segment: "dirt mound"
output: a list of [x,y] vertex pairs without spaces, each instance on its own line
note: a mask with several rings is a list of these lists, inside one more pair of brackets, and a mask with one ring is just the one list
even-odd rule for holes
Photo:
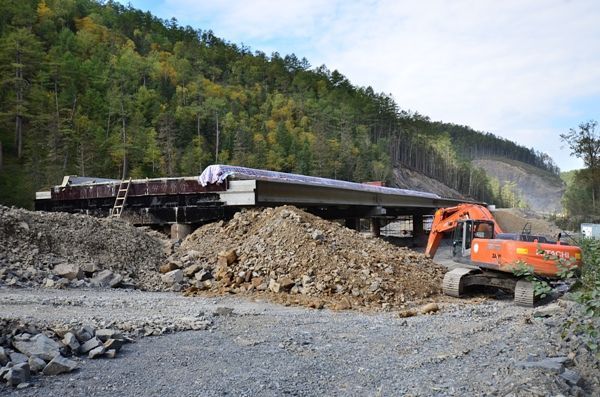
[[[203,226],[188,237],[171,259],[171,266],[164,271],[186,267],[182,273],[195,280],[193,291],[206,289],[217,292],[251,293],[268,292],[277,300],[314,306],[330,305],[335,308],[365,307],[374,308],[404,307],[409,301],[417,301],[440,294],[444,270],[423,255],[405,248],[398,248],[379,239],[370,238],[332,222],[327,221],[292,207],[280,207],[275,209],[253,210],[238,213],[227,223],[219,222]],[[183,280],[184,285],[193,281]]]
[[496,209],[493,214],[498,223],[502,228],[504,232],[520,233],[528,222],[531,224],[531,233],[535,235],[541,235],[555,239],[560,230],[555,224],[549,221],[532,211],[516,209]]
[[90,216],[59,213],[34,212],[0,206],[0,284],[17,286],[31,286],[44,285],[49,287],[72,286],[133,286],[153,290],[162,286],[157,270],[166,257],[162,241],[120,220],[95,218]]

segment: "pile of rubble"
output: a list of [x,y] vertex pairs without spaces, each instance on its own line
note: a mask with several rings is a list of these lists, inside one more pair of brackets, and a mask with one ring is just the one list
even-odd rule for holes
[[0,206],[0,284],[23,287],[41,286],[50,287],[78,287],[82,286],[103,287],[135,287],[154,291],[162,286],[157,271],[166,256],[164,242],[122,221],[113,219],[100,219],[84,215],[77,215],[62,213],[33,212],[25,210]]
[[55,375],[71,372],[78,367],[79,356],[86,356],[91,359],[102,358],[114,358],[124,344],[133,340],[114,329],[95,329],[88,325],[70,329],[60,328],[47,329],[42,332],[35,326],[22,323],[17,320],[0,320],[0,380],[4,381],[10,386],[21,388],[28,387],[31,383],[31,376],[36,374]]
[[260,210],[251,210],[238,213],[227,223],[221,221],[203,226],[186,238],[178,249],[161,268],[163,281],[177,291],[185,288],[188,295],[208,290],[217,293],[269,293],[271,298],[288,303],[302,304],[314,307],[387,309],[405,307],[410,303],[439,295],[444,270],[425,256],[405,248],[398,248],[379,239],[370,238],[333,222],[329,222],[290,206]]

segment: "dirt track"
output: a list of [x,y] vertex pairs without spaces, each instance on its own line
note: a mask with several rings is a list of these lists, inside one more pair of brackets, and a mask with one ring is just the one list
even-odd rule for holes
[[[545,370],[520,368],[518,362],[528,359],[568,354],[559,348],[557,319],[531,318],[532,309],[514,307],[510,302],[481,299],[444,304],[440,313],[401,319],[394,313],[365,314],[353,311],[337,312],[284,306],[229,297],[209,298],[185,298],[179,294],[154,292],[89,290],[46,290],[2,289],[0,293],[0,317],[18,317],[33,321],[59,320],[144,319],[160,313],[176,322],[181,318],[202,314],[213,320],[209,330],[186,332],[147,338],[126,347],[117,359],[85,360],[77,371],[65,376],[36,378],[34,386],[21,391],[2,386],[0,394],[20,396],[198,396],[244,395],[248,396],[291,395],[483,395],[528,395],[573,394],[580,390],[571,388],[555,373]],[[232,316],[213,316],[219,306],[234,309]]]

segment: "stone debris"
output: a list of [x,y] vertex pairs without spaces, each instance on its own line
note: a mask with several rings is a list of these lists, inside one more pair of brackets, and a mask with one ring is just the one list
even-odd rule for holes
[[327,221],[290,206],[238,212],[228,223],[221,221],[203,226],[187,237],[161,268],[171,269],[162,276],[165,284],[175,290],[186,288],[185,293],[191,295],[204,292],[228,294],[232,293],[245,294],[267,293],[270,299],[288,304],[301,304],[311,307],[326,307],[342,310],[354,308],[368,308],[382,310],[407,307],[416,302],[432,298],[441,293],[442,278],[445,270],[424,255],[406,248],[399,248],[379,239],[373,239],[335,223]]
[[582,380],[582,379],[581,375],[577,372],[573,370],[569,369],[565,369],[564,372],[562,372],[560,376],[567,381],[567,383],[571,385],[572,386],[581,386]]
[[81,345],[79,351],[83,354],[87,353],[96,348],[103,345],[103,343],[96,337],[92,338]]
[[183,277],[184,275],[182,270],[178,269],[177,270],[173,270],[165,274],[161,277],[163,282],[167,283],[167,284],[171,285],[182,282],[183,281]]
[[23,363],[16,364],[9,368],[3,377],[6,381],[9,386],[18,386],[19,384],[27,382],[30,378],[30,371],[29,364],[27,362]]
[[95,331],[95,335],[100,341],[105,342],[110,339],[112,339],[121,338],[121,334],[118,330],[112,329],[99,329]]
[[74,264],[64,263],[60,263],[53,268],[53,273],[60,277],[63,277],[69,280],[74,280],[83,278],[83,272],[80,267]]
[[550,303],[552,304],[545,305],[535,309],[533,312],[533,317],[543,317],[541,318],[551,317],[564,311],[564,309],[557,303]]
[[16,287],[73,288],[82,287],[96,287],[100,288],[135,287],[148,290],[157,290],[166,289],[157,271],[166,258],[165,251],[168,240],[158,238],[159,233],[150,233],[113,218],[96,218],[86,215],[59,213],[34,212],[0,205],[0,285]]
[[28,362],[30,369],[31,373],[37,373],[43,370],[46,365],[46,362],[42,359],[38,357],[34,356],[30,356]]
[[88,341],[93,338],[95,334],[95,330],[90,326],[88,325],[84,325],[75,331],[75,335],[77,339],[80,343],[84,343]]
[[12,352],[10,353],[9,354],[10,362],[12,362],[14,364],[28,362],[28,356],[24,354],[17,352]]
[[103,344],[89,351],[88,356],[91,359],[99,358],[100,357],[104,354],[106,350]]
[[25,324],[17,320],[0,319],[0,379],[14,387],[27,387],[27,383],[30,379],[32,374],[56,375],[73,371],[77,366],[77,361],[67,357],[87,354],[87,358],[96,359],[101,357],[115,358],[122,346],[133,341],[130,337],[124,335],[123,331],[105,326],[97,329],[89,324],[81,326],[43,326],[39,328]]
[[114,351],[115,353],[119,351],[124,343],[124,339],[108,339],[108,340],[104,342],[103,347],[108,351]]
[[[32,325],[16,319],[0,319],[0,380],[14,386],[29,380],[24,371],[25,364],[29,374],[55,375],[70,372],[78,366],[78,356],[92,359],[115,358],[126,344],[134,342],[137,337],[161,335],[181,331],[208,329],[212,323],[210,314],[206,316],[202,311],[193,316],[174,318],[170,316],[155,315],[148,318],[122,321],[94,320],[90,323],[43,323]],[[233,309],[221,308],[222,315],[230,315]]]
[[553,357],[549,358],[545,358],[540,360],[535,361],[535,360],[519,362],[518,365],[524,368],[538,368],[546,370],[555,372],[559,374],[565,372],[564,363],[569,359],[566,357]]
[[13,346],[15,349],[29,357],[36,356],[46,361],[50,361],[54,357],[59,354],[61,345],[57,342],[43,334],[38,334],[26,341],[18,341],[20,340],[13,341]]
[[0,365],[5,366],[10,360],[4,348],[2,347],[0,347]]
[[56,375],[73,371],[77,367],[77,363],[74,361],[60,355],[58,355],[51,360],[45,367],[43,370],[43,374],[48,376],[52,375]]
[[421,314],[425,314],[434,313],[438,312],[440,309],[437,303],[429,303],[420,308],[419,310]]
[[62,342],[65,346],[69,347],[71,351],[76,353],[79,351],[80,345],[80,344],[75,335],[71,332],[67,332],[64,336],[62,340]]
[[234,310],[233,308],[223,307],[217,307],[214,313],[215,316],[230,316],[232,315]]

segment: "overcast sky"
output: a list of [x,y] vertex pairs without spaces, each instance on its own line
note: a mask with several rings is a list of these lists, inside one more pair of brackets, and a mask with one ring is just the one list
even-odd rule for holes
[[376,91],[391,93],[401,108],[413,110],[437,120],[462,124],[499,135],[550,154],[563,171],[582,167],[581,161],[570,156],[559,135],[582,122],[600,118],[600,1],[530,0],[477,1],[311,0],[212,0],[132,0],[130,4],[166,19],[174,17],[182,24],[205,30],[211,29],[219,37],[269,54],[275,50],[282,55],[294,53],[300,58],[306,57],[314,68],[324,63],[331,70],[337,69],[355,85],[372,86]]

